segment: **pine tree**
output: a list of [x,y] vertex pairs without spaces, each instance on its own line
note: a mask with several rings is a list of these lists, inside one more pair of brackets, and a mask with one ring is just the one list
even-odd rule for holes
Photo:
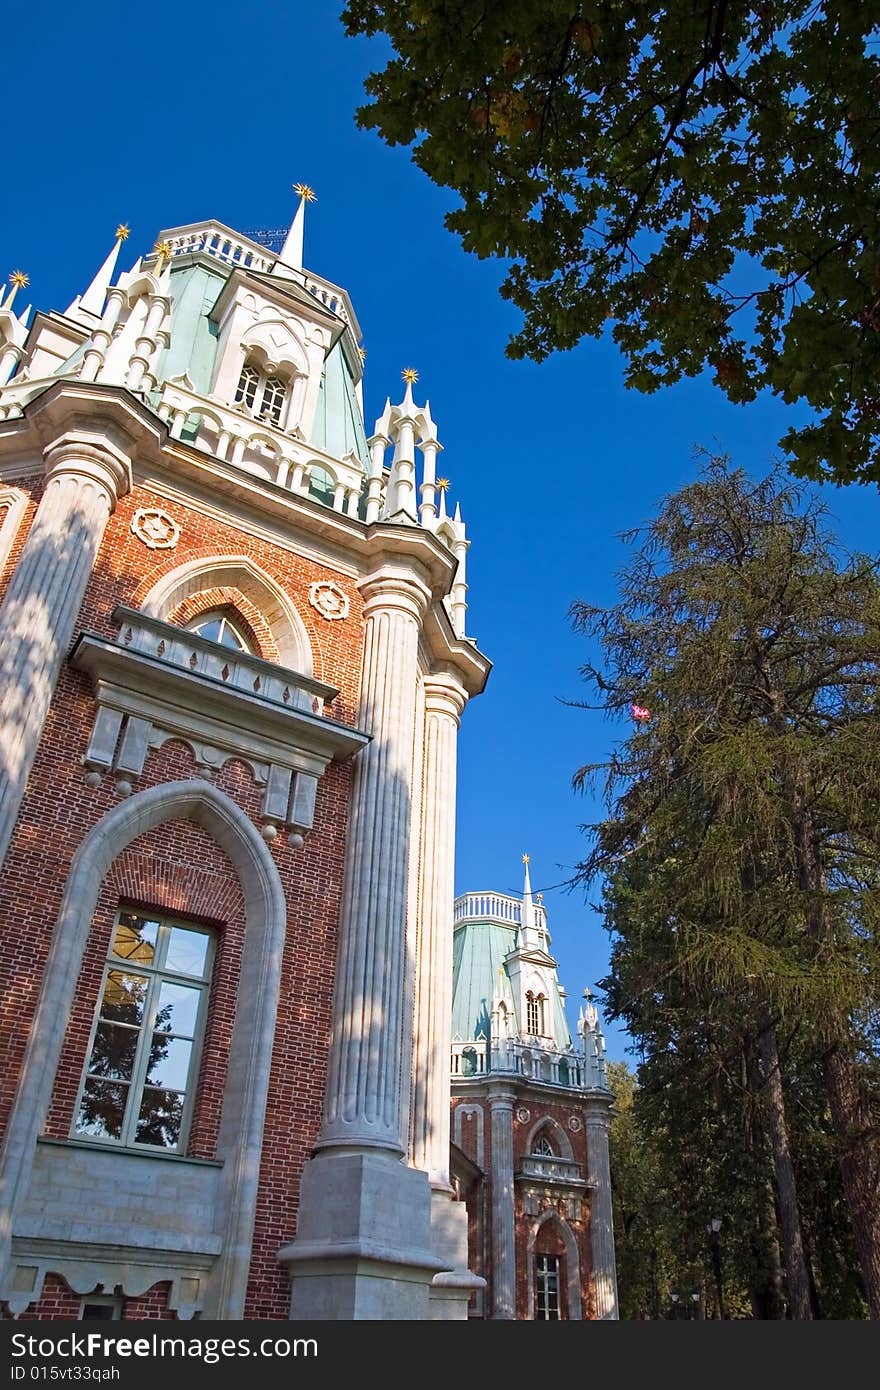
[[[878,1128],[877,972],[880,853],[880,743],[877,732],[880,667],[880,584],[873,559],[840,555],[827,531],[823,509],[777,473],[757,483],[714,459],[697,482],[668,499],[645,533],[621,580],[621,601],[608,610],[577,602],[572,611],[577,627],[598,639],[603,661],[583,668],[610,713],[649,710],[604,770],[611,814],[596,828],[581,877],[607,876],[609,926],[625,928],[627,948],[638,931],[655,933],[651,951],[639,950],[636,978],[626,978],[623,947],[616,949],[610,985],[616,1008],[626,1014],[625,990],[692,990],[695,1010],[716,999],[729,1027],[732,1000],[766,1097],[792,1302],[801,1316],[809,1316],[809,1277],[796,1195],[778,1034],[789,1034],[810,1049],[822,1073],[852,1233],[872,1316],[880,1318],[880,1132]],[[603,770],[592,766],[577,774],[580,784]]]

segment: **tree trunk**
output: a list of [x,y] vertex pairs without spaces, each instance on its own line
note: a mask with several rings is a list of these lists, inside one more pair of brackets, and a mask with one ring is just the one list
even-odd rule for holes
[[[829,1011],[820,1029],[823,1070],[833,1126],[839,1147],[842,1181],[856,1249],[872,1320],[880,1319],[880,1142],[861,1084],[847,1021]],[[794,802],[794,824],[798,857],[799,886],[806,896],[807,929],[820,944],[829,938],[829,928],[824,908],[824,879],[821,852],[810,813],[800,795]]]
[[858,1072],[850,1048],[826,1037],[823,1055],[823,1068],[834,1129],[840,1146],[840,1166],[856,1251],[859,1261],[872,1319],[880,1319],[880,1142],[872,1133],[870,1117],[862,1095]]
[[760,1021],[757,1041],[758,1051],[763,1067],[767,1098],[769,1124],[778,1202],[783,1253],[785,1264],[790,1316],[793,1320],[811,1320],[813,1315],[809,1279],[801,1230],[794,1171],[791,1156],[775,1031],[769,1018],[765,1015]]

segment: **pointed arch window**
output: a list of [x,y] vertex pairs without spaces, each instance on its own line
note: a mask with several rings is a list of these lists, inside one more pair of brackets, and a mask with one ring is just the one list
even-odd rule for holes
[[535,1314],[536,1320],[561,1320],[560,1301],[560,1285],[561,1281],[560,1258],[557,1254],[541,1254],[536,1256],[536,1295]]
[[241,406],[258,419],[266,421],[271,424],[280,425],[289,384],[286,379],[277,373],[270,375],[265,372],[253,361],[248,361],[243,366],[234,398],[234,403]]
[[556,1157],[554,1150],[545,1132],[542,1132],[533,1145],[532,1154],[543,1157]]
[[179,1151],[185,1147],[206,1012],[213,948],[212,933],[194,923],[124,908],[118,914],[107,962],[73,1129],[74,1135],[127,1146],[142,1145]]

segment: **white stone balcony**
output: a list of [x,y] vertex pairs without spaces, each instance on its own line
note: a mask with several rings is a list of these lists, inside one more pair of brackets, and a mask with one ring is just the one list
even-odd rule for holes
[[87,783],[97,788],[107,772],[113,775],[118,794],[129,795],[134,780],[141,775],[149,752],[174,739],[189,744],[201,775],[209,778],[232,757],[245,762],[264,791],[262,818],[267,839],[282,825],[301,841],[313,823],[318,781],[330,761],[349,758],[369,741],[368,735],[323,715],[324,705],[339,693],[333,687],[245,652],[235,651],[133,609],[118,607],[112,615],[120,630],[115,640],[81,632],[70,656],[72,666],[91,675],[98,707],[89,743],[83,758]]
[[315,496],[309,490],[312,471],[319,468],[329,475],[332,490],[317,499],[348,515],[357,516],[364,479],[363,463],[354,455],[339,459],[299,439],[295,435],[210,397],[198,394],[181,381],[163,382],[155,409],[168,425],[171,435],[208,452],[222,462],[228,462],[297,493]]
[[605,1088],[604,1069],[601,1059],[569,1051],[558,1052],[551,1041],[537,1038],[529,1042],[502,1039],[490,1042],[484,1039],[453,1040],[451,1054],[451,1077],[455,1081],[481,1078],[487,1076],[512,1076],[550,1086],[581,1090]]
[[573,1160],[555,1156],[530,1154],[522,1156],[518,1176],[547,1183],[560,1183],[568,1186],[577,1185],[585,1185],[583,1166]]

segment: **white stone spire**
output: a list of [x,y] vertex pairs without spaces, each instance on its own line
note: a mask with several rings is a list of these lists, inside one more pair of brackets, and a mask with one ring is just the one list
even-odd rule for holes
[[390,431],[395,447],[387,489],[384,516],[386,520],[412,524],[418,524],[415,477],[415,429],[423,424],[423,414],[414,402],[412,388],[419,376],[414,368],[407,367],[402,374],[406,387],[403,402],[392,408]]
[[13,302],[19,288],[26,287],[29,283],[29,276],[24,272],[20,270],[15,270],[8,276],[11,287],[5,302],[1,306],[7,310],[11,309]]
[[115,271],[120,249],[123,243],[129,237],[130,229],[126,224],[120,223],[116,230],[114,245],[83,295],[76,298],[65,312],[68,317],[78,317],[84,313],[99,319],[102,317],[106,296]]
[[537,949],[541,947],[540,937],[536,929],[529,870],[530,858],[529,854],[523,854],[522,859],[524,870],[524,883],[521,920],[518,944],[518,948],[524,950]]
[[22,272],[16,272],[17,280],[11,276],[12,288],[7,303],[3,304],[3,293],[0,287],[0,386],[6,384],[12,374],[17,368],[22,358],[31,306],[27,306],[21,315],[17,316],[10,307],[17,289],[28,283],[28,277]]
[[299,197],[299,202],[294,218],[279,256],[279,262],[286,267],[301,270],[303,266],[304,232],[304,212],[305,204],[317,200],[314,191],[305,183],[296,183],[293,188]]

